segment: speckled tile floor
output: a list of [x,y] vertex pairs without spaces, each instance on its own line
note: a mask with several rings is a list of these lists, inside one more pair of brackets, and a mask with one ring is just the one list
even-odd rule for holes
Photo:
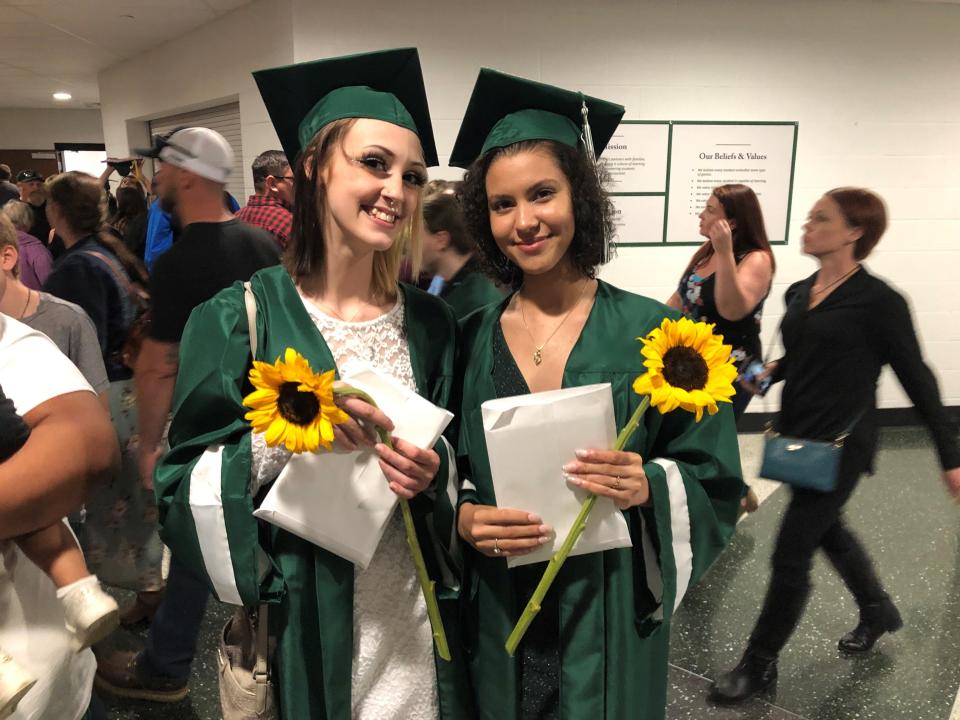
[[[758,611],[768,576],[768,563],[774,537],[788,494],[777,485],[750,476],[759,465],[760,436],[740,436],[745,475],[764,502],[758,512],[742,520],[732,543],[700,585],[688,594],[674,624],[667,720],[960,720],[960,522],[957,507],[948,501],[940,483],[938,467],[925,432],[913,430],[885,431],[875,477],[864,479],[847,509],[852,525],[864,541],[907,622],[901,632],[883,638],[869,656],[853,659],[839,657],[835,640],[857,622],[854,603],[824,560],[818,558],[814,571],[815,589],[803,621],[781,657],[779,683],[774,691],[740,708],[717,708],[705,701],[710,679],[735,664]],[[110,720],[214,720],[219,717],[216,660],[217,635],[230,610],[210,602],[188,696],[182,703],[167,705],[104,698]],[[136,635],[118,635],[111,641],[123,644],[136,642]]]
[[[814,592],[802,622],[781,657],[777,689],[737,710],[712,708],[704,699],[709,679],[735,665],[758,612],[768,578],[768,562],[779,520],[788,499],[788,490],[775,491],[755,514],[741,522],[733,542],[697,588],[687,596],[674,624],[669,719],[758,718],[802,718],[806,720],[948,720],[956,702],[960,673],[960,514],[943,491],[938,465],[925,432],[915,430],[885,430],[875,476],[864,478],[847,508],[851,525],[863,540],[904,617],[905,627],[898,634],[885,636],[874,651],[862,658],[844,658],[836,650],[836,640],[856,623],[856,606],[826,561],[818,557],[814,570]],[[744,439],[745,471],[753,470],[747,445],[758,440]]]
[[[99,693],[106,707],[108,720],[215,720],[221,717],[219,701],[217,657],[218,634],[232,612],[231,608],[211,600],[208,604],[201,635],[198,651],[193,664],[193,673],[189,684],[190,692],[182,702],[168,704],[121,699]],[[145,627],[135,631],[119,630],[105,642],[124,649],[131,649],[141,646],[146,632]],[[124,600],[132,598],[132,593],[113,592]]]

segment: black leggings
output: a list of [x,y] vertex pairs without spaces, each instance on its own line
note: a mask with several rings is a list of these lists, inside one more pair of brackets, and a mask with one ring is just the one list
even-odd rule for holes
[[846,525],[843,510],[858,482],[864,464],[855,454],[847,452],[842,456],[837,488],[829,493],[791,488],[792,496],[781,525],[772,559],[772,575],[762,610],[750,639],[751,646],[762,654],[772,656],[778,655],[799,621],[810,592],[810,574],[814,554],[818,548],[823,550],[861,608],[884,599],[886,594],[874,571],[872,562],[857,538]]

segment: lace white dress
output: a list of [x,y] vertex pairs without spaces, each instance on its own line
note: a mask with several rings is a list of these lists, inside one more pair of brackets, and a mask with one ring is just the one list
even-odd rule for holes
[[[398,717],[413,720],[435,720],[438,716],[437,688],[429,619],[407,545],[402,518],[398,507],[391,518],[369,566],[355,572],[354,597],[354,644],[352,670],[352,717],[358,720],[393,720]],[[404,307],[401,294],[395,306],[379,318],[364,322],[347,322],[328,316],[307,299],[302,298],[309,316],[323,336],[342,376],[349,376],[353,362],[362,361],[390,374],[413,390],[417,390],[404,331]],[[283,448],[268,448],[261,434],[253,434],[253,489],[275,480],[291,455]]]

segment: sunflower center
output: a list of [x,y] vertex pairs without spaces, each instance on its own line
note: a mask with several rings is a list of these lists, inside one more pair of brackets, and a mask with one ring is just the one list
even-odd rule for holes
[[677,346],[669,349],[663,356],[663,376],[670,385],[687,390],[702,389],[706,387],[708,376],[708,366],[703,357],[695,349],[685,346]]
[[284,382],[279,389],[278,410],[283,417],[290,422],[302,426],[309,425],[317,416],[320,411],[320,404],[313,392],[305,392],[298,390],[300,383],[294,382]]

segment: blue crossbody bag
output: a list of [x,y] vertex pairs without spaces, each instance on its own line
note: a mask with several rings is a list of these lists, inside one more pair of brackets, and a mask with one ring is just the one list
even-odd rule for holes
[[[864,414],[865,410],[857,414],[851,423],[833,440],[813,440],[782,435],[773,429],[772,423],[768,423],[765,433],[763,455],[759,475],[764,478],[786,483],[794,487],[826,493],[834,491],[837,486],[839,469],[845,441]],[[777,332],[778,336],[782,328],[782,320]]]
[[827,493],[836,490],[840,462],[845,441],[864,413],[860,412],[846,429],[833,440],[820,441],[785,436],[775,432],[770,425],[765,432],[764,447],[761,469],[759,473],[761,477],[786,483],[795,487]]

